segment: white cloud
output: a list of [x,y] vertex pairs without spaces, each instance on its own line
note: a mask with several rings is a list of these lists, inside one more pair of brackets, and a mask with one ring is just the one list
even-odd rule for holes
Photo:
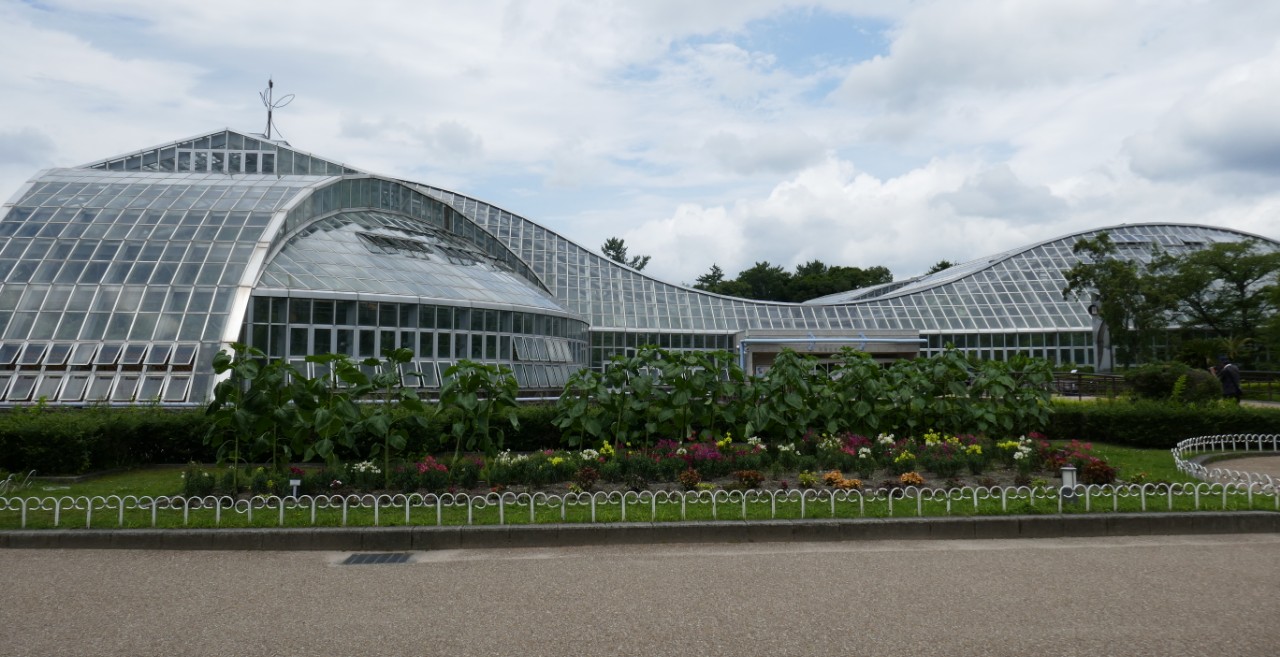
[[1249,176],[1280,177],[1280,110],[1280,52],[1280,47],[1265,57],[1227,70],[1199,90],[1182,99],[1165,114],[1155,129],[1139,133],[1127,140],[1126,148],[1134,171],[1153,179],[1185,180],[1190,178],[1239,174]]
[[784,130],[743,139],[734,134],[719,131],[707,138],[705,148],[720,165],[732,172],[740,174],[771,173],[789,173],[823,158],[823,145],[815,138],[797,130]]
[[936,198],[936,202],[948,205],[961,216],[997,218],[1034,222],[1057,217],[1067,208],[1063,200],[1053,195],[1047,186],[1030,186],[1022,183],[1006,163],[982,170],[973,176],[957,191],[939,194]]
[[[7,94],[0,115],[0,198],[6,198],[40,166],[77,164],[226,126],[259,131],[266,118],[255,94],[274,73],[278,92],[298,95],[276,120],[293,146],[363,168],[453,188],[523,214],[594,249],[608,236],[624,236],[634,252],[654,255],[648,271],[674,282],[690,282],[716,261],[730,276],[762,259],[790,267],[815,257],[831,264],[889,266],[899,277],[919,273],[939,259],[963,260],[1076,230],[1129,221],[1204,221],[1278,237],[1280,116],[1280,3],[1175,0],[1159,3],[938,0],[916,2],[742,0],[607,2],[352,3],[323,0],[272,3],[266,21],[256,0],[157,4],[148,0],[50,0],[0,5],[0,81]],[[761,44],[803,42],[810,34],[750,38],[814,7],[890,26],[869,42],[888,44],[878,57],[859,62],[811,55],[801,67]]]

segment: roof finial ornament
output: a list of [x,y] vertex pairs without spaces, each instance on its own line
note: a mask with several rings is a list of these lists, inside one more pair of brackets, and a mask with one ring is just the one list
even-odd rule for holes
[[270,76],[267,89],[260,93],[260,97],[264,105],[267,109],[267,124],[265,132],[265,136],[269,141],[271,138],[273,123],[273,110],[287,106],[294,98],[294,94],[289,94],[278,100],[273,99],[273,80]]

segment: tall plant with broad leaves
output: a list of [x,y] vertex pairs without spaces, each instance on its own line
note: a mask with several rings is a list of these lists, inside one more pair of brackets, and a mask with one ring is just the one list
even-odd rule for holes
[[879,407],[881,398],[885,391],[885,370],[868,354],[845,346],[835,357],[837,364],[830,377],[830,394],[826,398],[830,405],[823,413],[838,420],[840,426],[827,429],[832,432],[840,430],[870,434],[877,432],[882,425]]
[[600,414],[594,405],[594,400],[601,394],[608,394],[600,372],[584,368],[573,373],[569,378],[561,395],[556,404],[557,413],[552,422],[554,426],[561,430],[562,442],[571,447],[577,448],[603,439],[604,424]]
[[923,376],[915,377],[915,381],[925,384],[915,392],[926,400],[922,421],[925,429],[932,429],[952,434],[961,433],[973,430],[966,426],[969,402],[969,381],[971,377],[971,365],[962,351],[947,348],[943,353],[928,359],[916,359],[911,363],[922,370]]
[[600,385],[595,392],[595,400],[600,410],[604,439],[617,444],[625,444],[632,441],[651,443],[652,436],[658,429],[656,415],[651,416],[649,412],[657,397],[665,393],[657,384],[661,375],[658,365],[661,356],[657,347],[642,346],[632,356],[615,356],[606,366],[599,381]]
[[[402,385],[403,376],[407,373],[401,372],[413,358],[412,350],[405,348],[384,350],[384,360],[366,359],[362,364],[375,368],[374,374],[366,379],[365,389],[374,396],[372,403],[368,405],[358,428],[374,439],[372,443],[369,458],[382,457],[385,486],[390,486],[392,455],[403,451],[407,443],[407,427],[414,424],[419,428],[426,428],[427,410],[416,391]],[[514,406],[514,392],[512,392],[512,403]],[[397,413],[397,408],[404,412]]]
[[307,355],[306,361],[315,364],[318,371],[316,377],[302,379],[295,395],[298,417],[307,436],[303,459],[308,461],[317,456],[336,468],[338,462],[337,447],[353,451],[356,444],[356,429],[364,417],[357,400],[368,391],[367,377],[350,357],[342,354]]
[[455,445],[454,462],[458,460],[464,447],[469,451],[479,450],[490,456],[496,455],[502,448],[505,440],[505,431],[497,420],[507,420],[514,429],[519,427],[518,417],[514,414],[518,385],[510,369],[468,360],[462,360],[446,370],[440,394],[440,406],[458,409],[458,419],[450,426]]
[[883,394],[884,404],[882,414],[884,425],[897,433],[914,435],[918,430],[929,427],[922,422],[928,401],[922,394],[931,386],[923,370],[915,361],[905,360],[894,361],[884,373],[884,383]]
[[1006,397],[1003,404],[1011,416],[1012,429],[1010,433],[1023,433],[1042,430],[1048,425],[1053,375],[1052,365],[1045,359],[1033,358],[1018,354],[1011,358],[1007,363],[1007,372],[1013,384],[1010,394]]
[[804,434],[809,428],[817,426],[819,409],[813,400],[825,394],[826,378],[817,374],[815,361],[811,358],[802,356],[789,349],[783,349],[763,378],[754,379],[743,393],[755,405],[748,412],[746,431],[750,434],[782,437],[788,440],[795,440]]
[[213,371],[224,378],[215,385],[214,396],[206,411],[212,420],[204,441],[215,449],[219,463],[225,462],[229,456],[233,465],[238,467],[247,455],[252,458],[266,456],[274,472],[282,470],[294,452],[298,435],[297,409],[292,402],[295,387],[302,376],[286,362],[269,360],[262,351],[240,343],[232,343],[232,352],[220,351],[214,356]]

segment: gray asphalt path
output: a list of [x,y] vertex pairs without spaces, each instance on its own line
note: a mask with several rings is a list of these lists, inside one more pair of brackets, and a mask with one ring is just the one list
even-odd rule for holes
[[1269,475],[1280,480],[1280,456],[1244,456],[1242,457],[1216,460],[1206,466],[1208,469],[1219,468]]
[[404,565],[341,566],[345,553],[0,550],[0,654],[6,655],[947,655],[1274,655],[1280,644],[1280,534],[1214,536],[600,547],[423,552]]

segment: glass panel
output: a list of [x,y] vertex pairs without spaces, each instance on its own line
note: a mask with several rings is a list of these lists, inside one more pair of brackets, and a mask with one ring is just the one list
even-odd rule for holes
[[30,399],[37,380],[37,375],[19,375],[15,379],[9,392],[8,401],[26,401]]
[[70,375],[57,400],[67,402],[77,402],[82,400],[89,381],[89,375]]
[[40,382],[36,394],[37,400],[55,400],[57,397],[58,390],[61,385],[64,378],[62,375],[46,375]]
[[93,364],[97,366],[107,366],[114,365],[123,348],[123,344],[115,344],[110,343],[102,345]]
[[165,377],[161,375],[149,375],[142,380],[142,384],[138,391],[137,400],[141,402],[152,402],[159,401],[161,397],[162,388],[165,381]]
[[31,343],[26,346],[22,354],[18,360],[19,365],[28,366],[39,364],[47,347],[45,343]]
[[170,353],[172,349],[171,345],[158,345],[151,346],[146,358],[145,364],[149,366],[163,366],[167,361]]
[[51,346],[45,361],[46,366],[50,366],[54,367],[61,366],[65,364],[70,353],[73,345],[66,343],[58,343]]
[[170,379],[165,387],[163,399],[166,402],[181,402],[186,400],[190,383],[190,377],[174,377]]
[[134,401],[134,397],[139,381],[139,377],[135,375],[124,375],[119,378],[114,392],[111,397],[112,401],[119,402],[129,402]]
[[436,370],[436,363],[432,361],[423,361],[419,363],[418,372],[423,375],[420,380],[422,382],[416,385],[423,387],[434,388],[439,386],[438,374]]
[[70,365],[79,367],[88,366],[93,360],[94,355],[98,345],[81,343],[75,346],[70,359]]
[[17,344],[0,344],[0,366],[7,366],[12,365],[19,352],[21,345]]
[[135,366],[141,363],[146,353],[147,346],[143,344],[128,344],[125,348],[120,359],[121,365],[130,366]]
[[172,363],[175,366],[187,366],[191,365],[195,355],[196,349],[196,345],[190,344],[179,344],[175,347]]

